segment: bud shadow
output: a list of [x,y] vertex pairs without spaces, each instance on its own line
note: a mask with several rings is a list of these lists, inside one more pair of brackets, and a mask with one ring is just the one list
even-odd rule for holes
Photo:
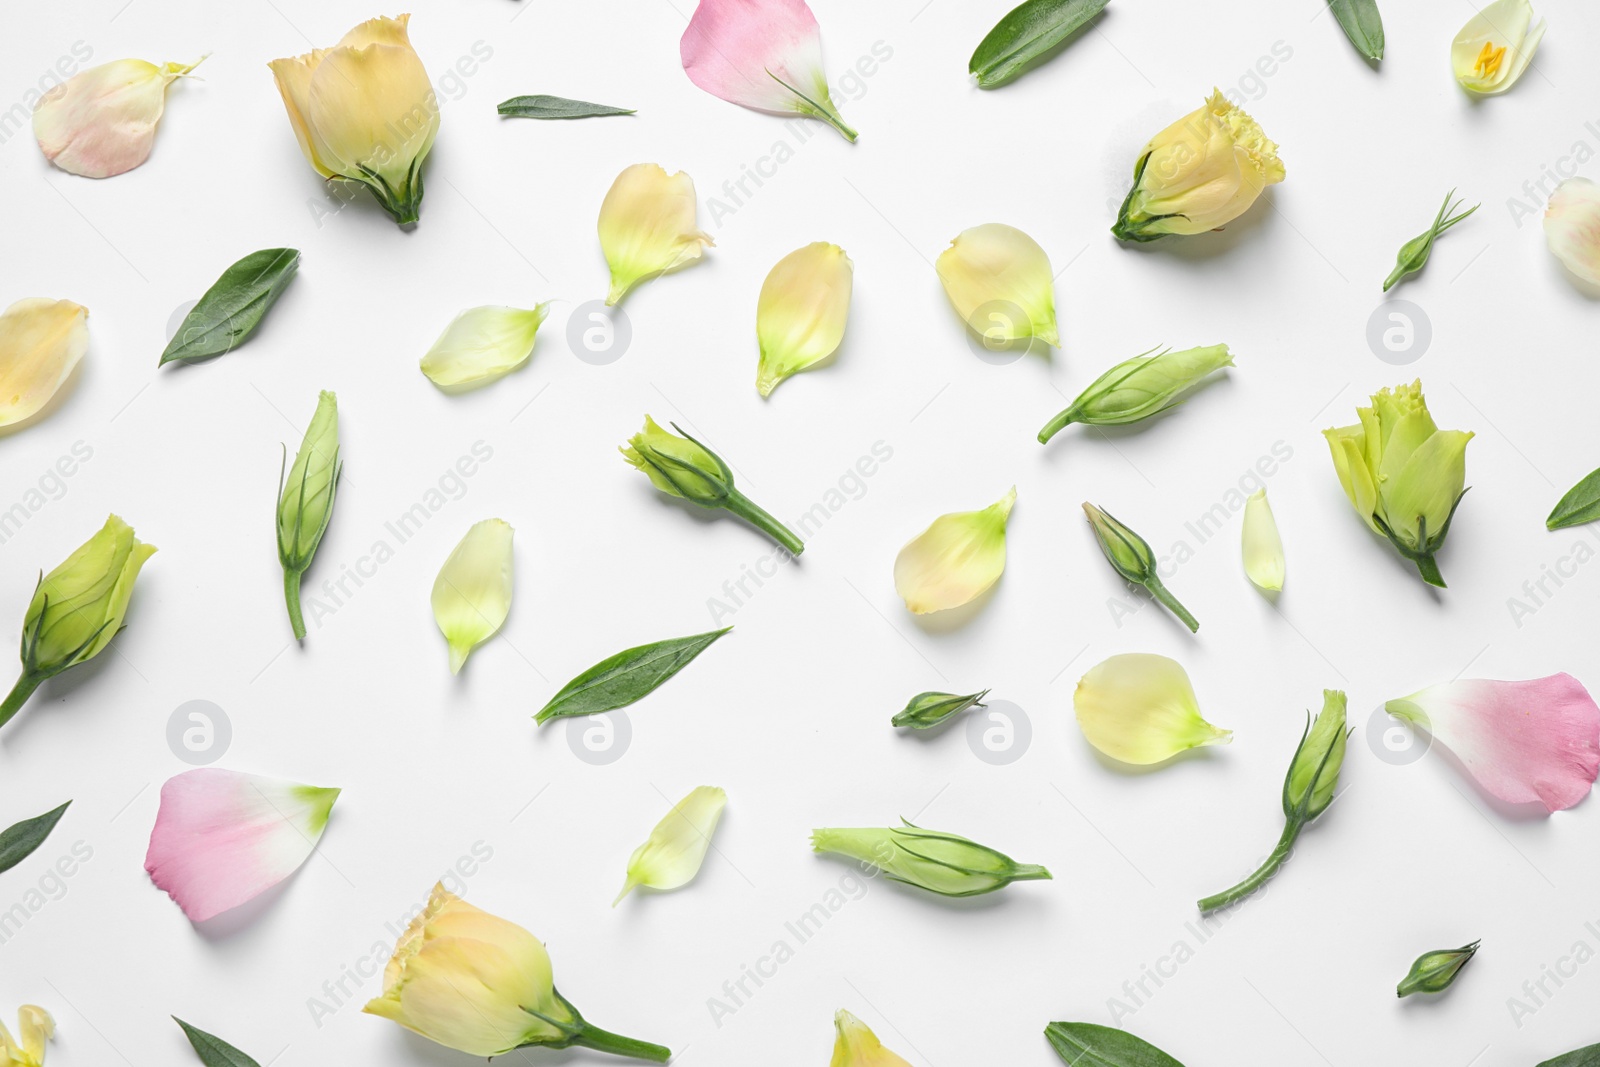
[[[1044,900],[1036,894],[1031,902],[1023,897],[1027,890],[1026,884],[1013,884],[988,893],[966,897],[948,897],[917,886],[894,880],[880,872],[871,876],[874,882],[883,884],[886,888],[907,900],[939,912],[959,911],[964,912],[992,911],[1003,907],[1015,909],[1030,907],[1039,912],[1039,921],[1045,921]],[[851,857],[830,853],[817,853],[816,858],[836,864],[843,864],[854,870],[860,871],[861,861]]]
[[1550,261],[1547,269],[1555,272],[1563,278],[1568,287],[1585,299],[1594,302],[1600,302],[1600,287],[1579,277],[1569,270],[1557,258],[1552,256],[1545,257]]
[[1125,763],[1100,751],[1085,740],[1085,744],[1103,768],[1128,777],[1139,777],[1158,772],[1182,763],[1197,761],[1206,762],[1218,761],[1224,758],[1222,750],[1228,745],[1205,745],[1185,750],[1154,764],[1142,765]]
[[[448,1048],[420,1035],[396,1026],[390,1028],[402,1048],[396,1050],[403,1058],[403,1062],[431,1067],[484,1067],[484,1058]],[[578,1062],[599,1062],[605,1058],[580,1050],[554,1050],[541,1048],[535,1050],[524,1050],[520,1055],[527,1058],[518,1062],[534,1063],[534,1057],[529,1055],[530,1051],[537,1052],[538,1064],[561,1065]],[[505,1058],[508,1063],[515,1058],[509,1054]]]
[[[252,927],[277,907],[280,901],[300,875],[305,863],[287,878],[245,903],[202,922],[190,922],[193,929],[207,942],[218,943],[233,939]],[[263,930],[260,936],[269,937],[269,933]]]
[[26,733],[34,720],[47,716],[54,719],[75,715],[89,715],[96,707],[96,702],[89,699],[78,701],[70,699],[77,690],[94,683],[112,658],[113,647],[109,645],[99,655],[45,681],[6,728],[5,736],[17,738]]
[[966,604],[953,608],[926,614],[911,613],[910,617],[921,631],[931,636],[947,634],[963,628],[979,615],[994,596],[1004,577]]

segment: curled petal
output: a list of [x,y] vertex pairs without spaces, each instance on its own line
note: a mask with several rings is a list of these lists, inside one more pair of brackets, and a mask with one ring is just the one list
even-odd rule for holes
[[670,175],[658,164],[636,164],[625,169],[616,179],[602,203],[598,225],[601,246],[611,271],[611,286],[606,303],[616,305],[634,285],[647,278],[684,267],[701,258],[704,248],[715,244],[711,237],[697,229],[697,210],[693,179],[683,171]]
[[848,1011],[840,1010],[835,1015],[836,1041],[829,1067],[911,1067],[906,1060],[885,1048],[871,1029],[864,1023]]
[[1156,764],[1191,748],[1231,742],[1232,731],[1216,728],[1202,717],[1188,675],[1180,664],[1168,657],[1152,654],[1123,654],[1110,657],[1087,672],[1079,682],[1074,697],[1077,720],[1087,740],[1103,754],[1127,764],[1142,765]]
[[86,352],[88,344],[87,309],[69,301],[29,297],[11,304],[0,317],[0,427],[22,422],[37,414],[57,392]]
[[166,90],[171,82],[195,69],[203,59],[191,65],[168,63],[159,66],[139,59],[120,60],[85,70],[47,93],[38,101],[33,114],[33,130],[46,159],[64,171],[87,177],[104,179],[136,168],[148,159],[164,108]]
[[493,381],[518,368],[531,357],[537,332],[548,313],[548,302],[531,309],[489,306],[474,308],[460,313],[434,343],[421,362],[422,372],[437,385],[448,388],[481,384]]
[[160,806],[144,866],[156,886],[166,891],[192,921],[201,922],[245,903],[288,877],[308,858],[327,825],[331,809],[340,791],[211,768],[200,768],[173,777],[162,788]]
[[726,803],[726,791],[717,787],[702,786],[696,788],[670,811],[652,831],[648,840],[634,851],[628,863],[626,881],[613,906],[639,885],[660,890],[676,889],[692,881],[701,867]]
[[1017,495],[1014,487],[999,501],[983,510],[943,515],[900,550],[895,562],[894,579],[897,591],[913,614],[924,614],[962,606],[977,598],[1000,578],[1006,563],[1006,526]]
[[848,318],[852,292],[853,264],[841,247],[825,242],[816,242],[787,255],[772,268],[763,285],[758,302],[757,325],[760,353],[757,388],[766,397],[782,380],[831,356],[841,343]]
[[1562,673],[1525,681],[1462,680],[1435,685],[1385,705],[1387,711],[1423,729],[1452,752],[1486,791],[1507,803],[1540,802],[1551,812],[1571,807],[1587,796],[1600,770],[1600,708],[1581,683],[1568,674]]
[[969,228],[958,235],[936,261],[936,269],[952,306],[974,332],[997,343],[1008,343],[1035,337],[1051,345],[1059,345],[1051,264],[1042,247],[1023,231],[1004,224],[992,223]]
[[1600,286],[1600,185],[1586,178],[1577,177],[1564,180],[1550,197],[1544,219],[1544,231],[1549,249],[1573,275],[1592,285]]
[[451,553],[440,572],[433,587],[431,605],[437,625],[449,643],[451,672],[457,674],[475,647],[495,634],[507,618],[511,606],[513,559],[512,550],[513,528],[501,519],[488,519],[475,524]]
[[1543,20],[1533,27],[1533,11],[1529,0],[1494,0],[1470,19],[1454,39],[1451,50],[1451,63],[1456,79],[1466,90],[1483,95],[1502,93],[1512,87],[1530,65],[1545,32],[1546,25]]
[[1285,560],[1281,538],[1266,492],[1263,488],[1247,498],[1243,523],[1242,550],[1245,569],[1250,581],[1262,590],[1272,592],[1282,590],[1285,576]]

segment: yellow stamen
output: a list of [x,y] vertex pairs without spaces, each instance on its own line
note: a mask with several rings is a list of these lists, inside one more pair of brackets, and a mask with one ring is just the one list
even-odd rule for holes
[[1503,46],[1496,48],[1492,42],[1485,42],[1475,62],[1474,73],[1477,77],[1483,78],[1492,77],[1499,69],[1507,49]]

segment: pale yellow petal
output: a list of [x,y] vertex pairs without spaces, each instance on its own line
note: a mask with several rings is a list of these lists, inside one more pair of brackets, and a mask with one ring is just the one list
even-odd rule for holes
[[871,1029],[848,1011],[840,1010],[835,1015],[836,1041],[829,1067],[912,1067],[906,1060],[885,1048]]
[[522,366],[531,356],[539,326],[547,316],[548,303],[529,309],[489,306],[470,309],[458,315],[421,360],[421,369],[428,378],[441,387],[461,387],[491,382]]
[[700,786],[679,801],[652,831],[647,841],[634,851],[628,863],[626,881],[613,906],[639,885],[663,891],[677,889],[689,883],[699,872],[726,804],[726,792],[719,787]]
[[70,301],[29,298],[17,301],[0,314],[0,426],[20,423],[36,415],[61,387],[86,352],[88,344],[87,309]]
[[1159,763],[1191,748],[1229,742],[1233,732],[1215,727],[1202,718],[1190,680],[1181,665],[1166,656],[1136,653],[1112,656],[1087,672],[1078,684],[1074,697],[1076,716],[1085,738],[1100,752],[1125,764],[1144,765]]
[[317,130],[310,125],[308,117],[310,112],[310,87],[312,75],[326,54],[326,50],[318,49],[304,55],[273,60],[269,64],[299,145],[306,158],[322,178],[333,178],[339,174],[328,161],[332,156]]
[[1265,489],[1254,492],[1246,501],[1242,533],[1242,552],[1245,570],[1251,582],[1264,591],[1274,592],[1282,589],[1285,578],[1285,560],[1281,538]]
[[1600,286],[1600,185],[1586,178],[1577,177],[1564,180],[1550,197],[1544,219],[1544,232],[1549,249],[1574,276],[1591,285]]
[[780,381],[828,358],[837,350],[845,331],[852,295],[853,264],[841,247],[825,242],[816,242],[788,254],[771,269],[762,287],[758,302],[757,331],[760,350],[757,386],[761,396],[768,396]]
[[952,306],[973,331],[999,345],[1034,337],[1054,346],[1060,344],[1054,302],[1053,273],[1048,256],[1034,239],[1010,225],[991,223],[970,228],[958,235],[936,261],[936,269]]
[[624,169],[614,182],[602,203],[597,227],[601,246],[611,272],[611,286],[606,303],[614,305],[642,280],[683,267],[701,258],[704,248],[715,244],[710,236],[697,229],[697,207],[693,181],[684,171],[670,175],[658,164],[637,164]]
[[437,625],[449,643],[451,671],[457,674],[472,650],[497,632],[509,614],[513,590],[512,526],[500,519],[488,519],[475,524],[448,557],[434,584],[431,603]]
[[895,562],[894,579],[897,591],[912,613],[923,614],[959,607],[975,599],[999,580],[1006,564],[1006,526],[1017,495],[1014,486],[999,502],[979,511],[948,514],[940,517],[901,550]]

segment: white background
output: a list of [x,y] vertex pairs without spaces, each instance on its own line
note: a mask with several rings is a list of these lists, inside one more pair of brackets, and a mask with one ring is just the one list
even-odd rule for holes
[[[78,441],[93,454],[2,546],[0,644],[14,642],[35,580],[117,511],[157,546],[113,649],[43,689],[0,737],[0,824],[75,802],[44,848],[0,879],[0,909],[22,902],[77,841],[94,854],[0,949],[0,1011],[37,1001],[60,1022],[51,1067],[191,1063],[173,1013],[281,1066],[470,1063],[358,1010],[380,981],[349,982],[336,1012],[322,987],[393,943],[392,924],[480,842],[466,896],[548,941],[561,990],[597,1024],[672,1046],[685,1066],[826,1063],[834,1010],[848,1007],[917,1067],[1056,1062],[1039,1033],[1051,1018],[1110,1023],[1113,995],[1138,1008],[1120,1022],[1188,1064],[1521,1066],[1599,1039],[1600,963],[1588,962],[1518,1025],[1507,1003],[1582,942],[1599,950],[1600,814],[1593,799],[1552,818],[1499,809],[1437,753],[1407,765],[1375,756],[1367,720],[1382,701],[1458,675],[1520,679],[1565,670],[1596,684],[1594,566],[1534,604],[1521,586],[1594,551],[1592,528],[1546,534],[1541,521],[1562,491],[1595,466],[1593,306],[1548,253],[1524,186],[1575,149],[1600,150],[1600,14],[1576,0],[1544,0],[1551,29],[1534,68],[1509,95],[1473,104],[1454,85],[1446,57],[1470,3],[1385,4],[1389,59],[1370,70],[1316,0],[1121,4],[1053,62],[998,93],[971,88],[965,60],[1007,2],[815,0],[833,78],[885,46],[893,55],[837,96],[859,145],[819,125],[752,197],[713,224],[708,199],[796,132],[696,90],[677,59],[688,0],[421,0],[411,30],[445,102],[420,227],[403,234],[363,194],[341,211],[299,154],[265,63],[332,42],[376,10],[348,0],[77,0],[7,6],[0,42],[0,106],[10,107],[80,41],[101,61],[210,58],[199,80],[173,86],[152,160],[131,174],[97,183],[50,169],[26,132],[0,146],[0,299],[67,297],[91,308],[89,356],[50,417],[0,440],[0,507],[19,502]],[[647,413],[679,422],[728,456],[750,497],[787,519],[821,501],[878,441],[893,452],[813,537],[804,556],[737,607],[734,632],[630,714],[632,747],[609,767],[577,759],[560,723],[536,731],[531,716],[568,677],[621,647],[712,628],[708,600],[771,551],[754,530],[668,502],[614,452]],[[235,736],[219,766],[345,789],[317,855],[280,892],[206,928],[193,927],[141,869],[162,781],[186,769],[165,740],[173,709],[194,698],[225,708]],[[1440,561],[1450,589],[1433,592],[1350,512],[1319,437],[1373,391],[1419,374],[1440,425],[1474,430],[1467,495]],[[1106,232],[1140,144],[1216,86],[1236,93],[1282,148],[1288,179],[1227,232],[1125,249]],[[988,842],[1057,876],[963,904],[875,881],[718,1027],[707,1004],[850,871],[808,851],[812,826],[889,824],[900,814]],[[716,246],[702,263],[632,294],[633,346],[608,367],[579,361],[564,336],[572,309],[606,291],[593,220],[614,174],[643,160],[693,175]],[[1074,681],[1104,656],[1137,649],[1177,656],[1233,745],[1139,775],[1097,761],[1071,717]],[[1052,360],[980,361],[945,301],[930,262],[960,229],[1009,222],[1037,238],[1056,264],[1063,348]],[[296,444],[322,387],[339,392],[346,477],[306,595],[388,542],[395,555],[291,648],[271,527],[281,443]],[[857,265],[851,324],[836,365],[755,394],[754,303],[767,268],[813,239],[842,243]],[[1349,690],[1353,736],[1343,794],[1272,887],[1199,945],[1194,901],[1244,875],[1280,833],[1279,786],[1304,720],[1326,686]],[[890,582],[895,551],[938,513],[982,507],[1018,485],[1005,579],[959,626],[912,619]],[[1035,430],[1109,364],[1155,345],[1233,346],[1239,367],[1159,423],[1109,436],[1074,427],[1042,449]],[[517,600],[507,627],[453,679],[427,603],[436,570],[471,522],[493,515],[516,525]],[[244,253],[284,244],[304,251],[301,272],[255,339],[217,362],[156,370],[172,316]],[[450,398],[419,374],[416,360],[459,309],[557,299],[529,366],[488,389]],[[700,783],[724,785],[731,801],[712,856],[691,888],[610,906],[629,855],[673,801]],[[1365,341],[1396,248],[1426,225],[1451,186],[1483,209],[1439,242],[1428,270],[1393,294],[1425,309],[1433,342],[1412,367],[1386,366]],[[933,738],[897,736],[887,721],[912,692],[984,688],[1026,710],[1032,747],[1010,767],[977,760],[960,728]],[[1242,576],[1236,518],[1206,542],[1186,530],[1281,442],[1293,455],[1267,479],[1290,560],[1286,593],[1272,606]],[[1078,505],[1110,507],[1165,553],[1182,540],[1193,552],[1168,583],[1204,624],[1197,637],[1124,590],[1096,551]],[[1444,999],[1396,1001],[1392,990],[1416,954],[1478,938],[1485,948]],[[639,108],[638,117],[563,123],[500,120],[496,102],[543,92]],[[385,530],[481,440],[493,455],[403,546]],[[1196,951],[1136,1006],[1122,990],[1183,940]],[[596,1054],[533,1052],[507,1062],[599,1063]],[[447,85],[442,76],[477,46],[493,54]]]

